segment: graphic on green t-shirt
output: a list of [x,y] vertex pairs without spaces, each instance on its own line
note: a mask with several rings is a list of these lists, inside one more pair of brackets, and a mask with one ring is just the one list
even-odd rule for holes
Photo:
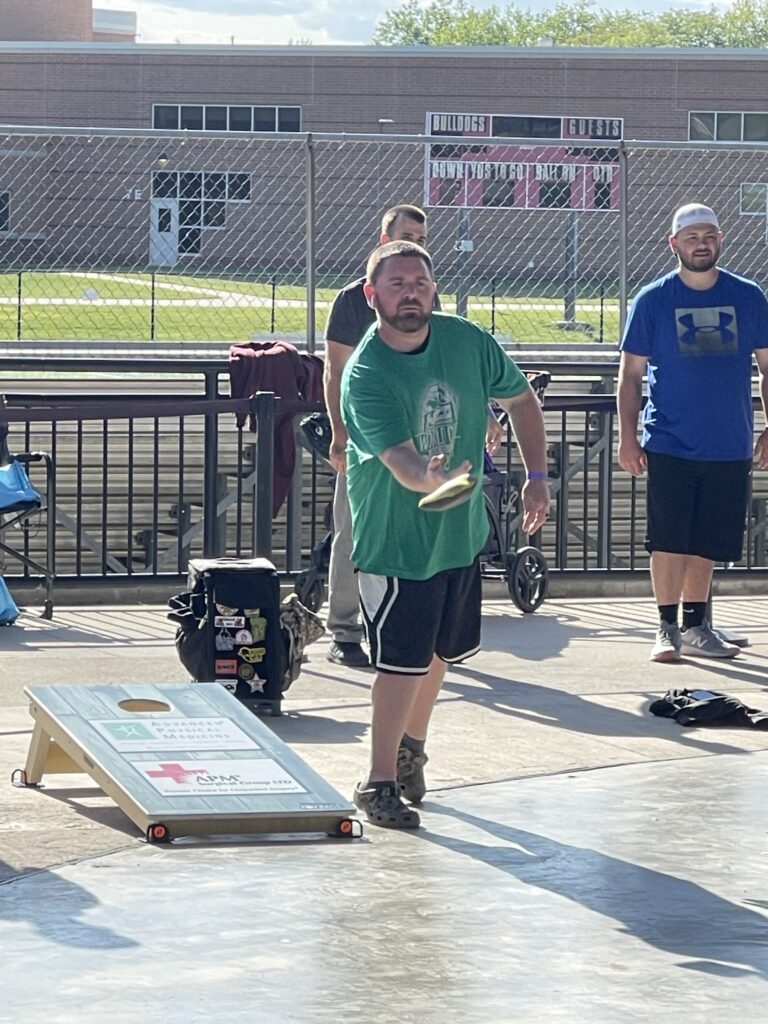
[[513,397],[529,387],[523,374],[490,334],[462,318],[433,312],[427,344],[416,353],[402,353],[387,346],[372,327],[347,362],[342,380],[342,412],[348,430],[347,481],[353,520],[353,563],[364,572],[410,579],[426,579],[443,570],[470,565],[487,540],[488,526],[481,487],[477,487],[467,503],[432,516],[417,508],[421,494],[403,487],[378,457],[385,449],[411,441],[424,458],[444,453],[450,469],[468,461],[477,475],[482,474],[488,397]]
[[435,382],[427,387],[421,398],[419,413],[419,419],[421,428],[414,438],[414,443],[419,453],[428,458],[441,454],[446,455],[448,466],[454,449],[456,438],[459,402],[455,393],[443,383]]

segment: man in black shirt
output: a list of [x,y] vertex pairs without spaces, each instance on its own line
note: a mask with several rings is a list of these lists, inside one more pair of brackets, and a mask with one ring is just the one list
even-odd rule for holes
[[[333,636],[327,660],[352,667],[363,668],[369,666],[369,659],[361,644],[364,632],[360,617],[358,588],[351,561],[352,539],[351,522],[345,477],[347,434],[340,412],[340,382],[343,369],[352,352],[376,317],[363,292],[364,275],[344,287],[337,295],[333,303],[325,330],[325,346],[324,388],[326,405],[332,428],[330,461],[337,474],[333,508],[334,530],[330,561],[327,627]],[[425,212],[416,206],[401,204],[391,208],[383,215],[379,243],[400,240],[413,241],[424,248],[427,240],[427,222]]]
[[[332,429],[330,461],[337,474],[333,508],[334,530],[329,570],[327,627],[333,636],[327,659],[335,663],[360,668],[369,667],[369,659],[361,644],[364,632],[360,617],[358,586],[351,561],[352,529],[345,477],[347,432],[340,413],[340,384],[343,369],[352,352],[376,318],[375,312],[368,304],[363,291],[366,277],[362,276],[343,288],[334,299],[325,330],[324,394]],[[411,204],[399,204],[387,210],[382,217],[379,244],[400,240],[411,241],[426,248],[427,236],[427,217],[423,210]],[[504,432],[490,409],[487,448],[491,455],[499,446]],[[435,295],[434,308],[440,310],[439,297]]]

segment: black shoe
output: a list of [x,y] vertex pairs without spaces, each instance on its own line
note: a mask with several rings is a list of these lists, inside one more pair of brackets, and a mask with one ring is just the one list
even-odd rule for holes
[[354,668],[370,668],[369,658],[360,643],[339,641],[332,641],[327,654],[327,660],[336,664]]
[[354,789],[353,800],[357,808],[364,812],[369,822],[384,828],[397,829],[417,829],[420,825],[420,816],[403,802],[398,792],[396,784],[387,784],[368,784],[368,788],[361,789],[359,785]]
[[398,749],[397,762],[397,781],[401,795],[408,803],[417,804],[422,802],[427,790],[423,769],[429,759],[424,752],[417,754],[402,744]]

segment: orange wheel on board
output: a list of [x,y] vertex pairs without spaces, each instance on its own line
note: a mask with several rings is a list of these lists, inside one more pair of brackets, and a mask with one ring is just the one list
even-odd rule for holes
[[153,844],[160,843],[166,843],[170,842],[170,834],[168,828],[162,823],[150,825],[146,831],[146,837],[148,842]]
[[362,823],[356,819],[345,818],[338,823],[334,832],[328,835],[338,838],[360,838],[363,833]]

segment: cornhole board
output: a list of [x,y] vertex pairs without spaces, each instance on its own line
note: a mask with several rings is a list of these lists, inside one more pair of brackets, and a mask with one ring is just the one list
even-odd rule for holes
[[70,685],[36,685],[25,688],[35,725],[24,769],[14,772],[14,783],[36,787],[46,774],[82,772],[90,776],[152,842],[166,842],[175,837],[254,833],[325,833],[341,837],[359,836],[363,831],[359,821],[350,819],[356,809],[217,682],[189,684]]

